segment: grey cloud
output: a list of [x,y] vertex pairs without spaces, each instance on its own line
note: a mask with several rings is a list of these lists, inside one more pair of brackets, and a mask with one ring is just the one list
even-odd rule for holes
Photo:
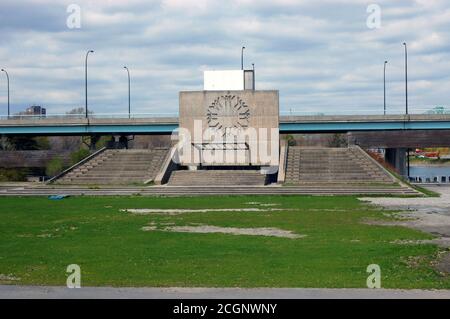
[[[1,33],[0,65],[9,69],[12,80],[12,102],[14,111],[19,111],[31,103],[44,104],[51,113],[62,113],[72,107],[83,105],[84,83],[84,55],[87,49],[97,50],[89,61],[90,102],[95,113],[122,112],[126,103],[126,80],[122,68],[125,64],[130,67],[132,74],[132,108],[138,112],[177,112],[179,90],[202,89],[202,69],[230,69],[240,67],[240,46],[246,44],[245,59],[246,66],[256,63],[258,88],[280,90],[281,109],[285,111],[291,108],[313,112],[369,109],[378,112],[382,95],[382,66],[385,59],[389,60],[388,79],[389,103],[392,108],[401,110],[403,102],[403,48],[401,43],[406,40],[410,46],[411,103],[413,108],[436,104],[449,106],[450,40],[450,4],[442,1],[431,7],[430,2],[403,0],[396,1],[378,0],[382,10],[382,29],[370,31],[366,25],[366,7],[374,1],[353,0],[301,1],[206,1],[207,7],[194,10],[160,5],[162,1],[78,1],[83,11],[82,29],[69,31],[66,26],[66,7],[71,1],[24,0],[11,3],[0,3],[0,29]],[[5,102],[5,80],[0,76],[0,106]],[[428,38],[435,32],[443,41],[436,43]]]
[[6,33],[11,31],[15,32],[23,30],[30,30],[46,32],[56,32],[66,28],[66,21],[67,17],[66,12],[67,7],[60,4],[46,5],[26,1],[8,2],[0,2],[0,30]]

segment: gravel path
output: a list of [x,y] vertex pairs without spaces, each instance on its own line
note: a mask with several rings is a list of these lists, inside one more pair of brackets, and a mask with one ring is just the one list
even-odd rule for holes
[[441,194],[441,197],[437,198],[426,197],[414,198],[359,198],[362,200],[393,210],[402,210],[406,212],[402,215],[407,218],[412,220],[403,221],[396,223],[399,225],[415,228],[441,237],[443,242],[450,246],[450,186],[430,186],[428,188]]
[[[435,185],[426,187],[431,190],[440,193],[442,197],[436,198],[427,197],[423,198],[360,198],[360,200],[367,201],[374,204],[379,205],[387,209],[405,211],[401,214],[407,220],[385,223],[386,224],[409,227],[433,234],[437,237],[432,240],[421,241],[421,243],[432,243],[444,248],[450,248],[450,186],[446,185]],[[447,252],[441,257],[436,266],[439,271],[450,274],[450,252]]]

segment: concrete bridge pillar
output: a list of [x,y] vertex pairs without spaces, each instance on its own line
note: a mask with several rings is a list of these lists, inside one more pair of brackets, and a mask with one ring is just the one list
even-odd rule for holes
[[100,136],[98,135],[95,135],[91,136],[91,138],[90,149],[94,151],[96,150],[97,143],[100,139]]
[[407,166],[407,153],[408,149],[406,148],[388,148],[386,149],[385,150],[385,160],[390,164],[395,167],[396,171],[402,176],[406,178],[408,178]]
[[116,139],[114,135],[112,135],[110,140],[107,143],[107,147],[113,149],[117,148],[116,147]]
[[123,149],[128,149],[128,141],[129,141],[127,137],[128,136],[122,135],[119,137],[118,148]]
[[96,149],[96,145],[99,140],[100,140],[100,136],[98,135],[90,135],[88,139],[82,138],[83,143],[90,149],[88,150],[95,151]]

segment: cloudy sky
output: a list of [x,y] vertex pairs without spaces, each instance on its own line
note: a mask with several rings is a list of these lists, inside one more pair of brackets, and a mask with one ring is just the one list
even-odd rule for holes
[[[96,51],[89,58],[89,99],[91,109],[96,113],[125,113],[127,109],[127,76],[123,66],[128,65],[132,76],[132,108],[135,113],[176,113],[178,109],[178,91],[183,90],[201,90],[203,86],[203,69],[240,69],[240,47],[245,44],[245,64],[248,69],[255,62],[257,89],[278,89],[280,93],[280,107],[282,112],[327,113],[380,113],[383,108],[383,62],[388,59],[388,109],[390,113],[400,113],[404,108],[404,40],[409,44],[410,105],[417,113],[437,105],[450,106],[450,5],[448,0],[240,0],[106,0],[102,1],[74,0],[1,0],[0,5],[0,66],[8,70],[11,80],[11,101],[13,113],[19,111],[31,104],[38,104],[47,107],[49,113],[63,113],[75,107],[84,106],[84,55],[89,48]],[[81,10],[81,28],[68,28],[67,23],[69,15],[67,9],[70,4],[77,4]],[[6,114],[6,78],[3,72],[0,76],[0,114]],[[381,25],[375,29],[376,18],[367,7],[374,3],[380,7]]]

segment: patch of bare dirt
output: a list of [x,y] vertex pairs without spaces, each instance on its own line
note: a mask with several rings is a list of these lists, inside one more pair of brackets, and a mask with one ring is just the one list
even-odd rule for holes
[[147,231],[158,231],[175,232],[198,233],[218,233],[238,235],[262,236],[277,237],[295,239],[306,237],[306,235],[302,235],[293,233],[293,232],[276,228],[246,228],[224,227],[212,226],[208,225],[190,226],[172,226],[159,228],[153,224],[148,226],[143,227],[142,230]]
[[450,238],[442,237],[441,238],[437,238],[429,240],[399,240],[391,242],[392,243],[402,245],[409,245],[428,244],[435,244],[441,247],[445,247],[446,248],[450,247]]
[[175,215],[190,213],[198,213],[219,212],[256,212],[254,213],[267,212],[280,211],[293,210],[291,209],[269,208],[236,208],[228,209],[222,208],[224,209],[123,209],[120,211],[140,215],[156,214]]
[[448,251],[441,255],[435,266],[438,271],[445,275],[449,275],[450,273],[450,251]]
[[[444,275],[450,274],[450,253],[448,249],[450,246],[450,187],[446,186],[433,189],[441,194],[440,198],[433,197],[411,198],[362,198],[359,199],[380,206],[385,209],[404,211],[401,213],[391,215],[397,219],[392,221],[367,220],[362,222],[373,225],[390,226],[402,226],[420,230],[438,236],[430,240],[411,240],[395,241],[396,244],[435,244],[448,250],[441,250],[437,259],[432,263],[435,269]],[[409,260],[409,265],[415,265],[414,260]]]
[[282,204],[276,203],[269,203],[253,202],[248,202],[244,204],[247,204],[245,205],[261,206],[265,207],[274,206],[279,206]]
[[426,257],[424,256],[409,256],[405,258],[403,258],[403,259],[406,264],[408,268],[417,268],[423,265],[423,264],[426,259]]
[[12,283],[20,280],[20,278],[16,277],[12,274],[0,274],[0,283],[5,284]]
[[393,214],[405,220],[393,223],[388,222],[384,225],[403,226],[413,228],[439,236],[443,238],[450,237],[450,187],[442,187],[437,190],[441,193],[441,198],[425,198],[427,197],[419,198],[361,198],[359,199],[382,207],[386,209],[393,210],[404,211],[400,214]]

